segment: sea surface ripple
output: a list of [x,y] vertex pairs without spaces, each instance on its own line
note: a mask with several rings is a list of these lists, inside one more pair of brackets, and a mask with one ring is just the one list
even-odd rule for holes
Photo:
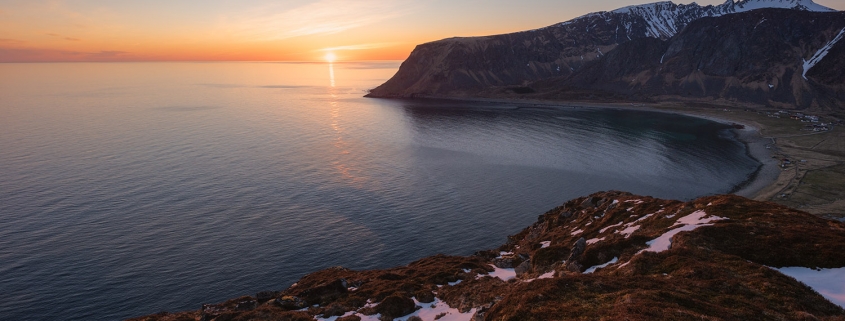
[[357,269],[387,268],[439,253],[461,255],[498,246],[545,211],[569,199],[602,190],[620,190],[666,198],[688,199],[708,194],[727,193],[750,176],[758,166],[725,126],[701,119],[658,113],[582,108],[555,110],[497,104],[369,99],[360,96],[395,73],[398,62],[369,63],[206,63],[0,64],[0,320],[114,320],[159,312],[198,309],[202,303],[213,303],[263,290],[283,290],[306,273],[336,265]]

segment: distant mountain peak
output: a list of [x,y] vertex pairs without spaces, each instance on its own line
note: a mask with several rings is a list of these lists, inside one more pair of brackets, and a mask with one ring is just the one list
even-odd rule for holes
[[687,4],[676,4],[670,1],[664,1],[628,6],[606,12],[591,13],[568,21],[560,25],[566,25],[578,20],[599,17],[609,18],[613,15],[629,16],[626,20],[641,18],[647,23],[648,27],[646,33],[647,37],[666,39],[674,35],[684,26],[694,20],[704,17],[714,17],[728,14],[745,12],[758,9],[775,8],[820,12],[832,12],[836,10],[817,4],[811,0],[726,0],[723,4],[715,6],[711,5],[701,6],[694,2]]
[[721,6],[732,8],[732,12],[742,12],[764,8],[780,8],[819,12],[831,12],[836,10],[817,4],[811,0],[742,0],[734,2],[733,0],[728,0]]

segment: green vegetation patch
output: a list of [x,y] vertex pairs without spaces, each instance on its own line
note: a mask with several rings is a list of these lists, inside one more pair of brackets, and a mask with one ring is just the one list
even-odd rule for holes
[[842,188],[845,186],[845,164],[820,169],[808,171],[798,187],[791,196],[789,201],[798,205],[816,205],[827,204],[840,199],[845,199],[845,189]]

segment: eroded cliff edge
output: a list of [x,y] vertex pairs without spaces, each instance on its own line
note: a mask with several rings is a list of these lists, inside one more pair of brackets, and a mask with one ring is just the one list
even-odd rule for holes
[[539,216],[535,223],[512,236],[498,249],[478,252],[468,257],[438,255],[422,259],[405,266],[382,270],[356,271],[338,267],[309,274],[287,289],[277,292],[267,291],[217,304],[205,304],[200,310],[177,313],[161,313],[132,320],[392,320],[432,320],[440,316],[440,320],[568,320],[573,319],[634,320],[676,319],[681,320],[803,320],[845,320],[845,310],[803,284],[776,269],[785,267],[841,270],[845,265],[845,223],[827,220],[772,203],[754,201],[734,195],[709,196],[686,202],[659,199],[620,192],[602,192],[572,200]]

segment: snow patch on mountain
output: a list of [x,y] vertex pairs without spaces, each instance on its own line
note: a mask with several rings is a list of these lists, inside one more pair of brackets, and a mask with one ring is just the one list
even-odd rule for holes
[[814,66],[824,58],[832,47],[845,36],[845,27],[833,39],[820,49],[808,60],[804,60],[803,64],[803,68],[802,77],[807,80],[806,74],[808,70]]
[[822,12],[831,12],[836,10],[814,3],[812,0],[754,0],[740,1],[732,4],[732,0],[729,0],[721,6],[732,6],[733,8],[732,12],[736,13],[749,11],[757,9],[768,8],[777,8]]
[[660,38],[668,38],[673,36],[690,22],[703,17],[715,17],[733,13],[737,13],[766,8],[776,8],[823,12],[832,12],[836,10],[817,4],[810,0],[744,0],[738,1],[728,0],[724,3],[716,6],[711,5],[701,6],[695,3],[687,4],[676,4],[670,1],[665,1],[624,7],[607,12],[590,13],[560,24],[561,27],[581,20],[590,19],[600,19],[609,24],[617,24],[617,39],[619,38],[618,31],[624,28],[627,38],[631,40],[632,25],[645,23],[645,37]]

